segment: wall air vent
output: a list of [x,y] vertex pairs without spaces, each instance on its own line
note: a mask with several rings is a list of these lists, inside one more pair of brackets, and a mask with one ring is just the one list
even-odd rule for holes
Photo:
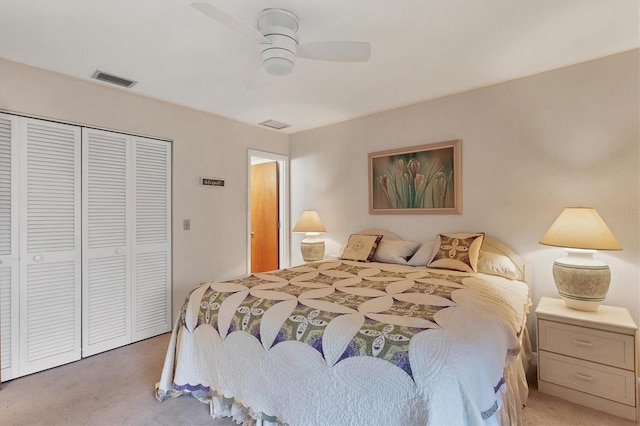
[[258,124],[263,126],[272,128],[278,130],[285,129],[283,128],[291,127],[291,125],[274,120],[270,119],[259,123]]
[[131,80],[116,76],[112,74],[107,73],[97,70],[90,76],[95,79],[113,84],[124,87],[129,88],[133,86],[138,82]]

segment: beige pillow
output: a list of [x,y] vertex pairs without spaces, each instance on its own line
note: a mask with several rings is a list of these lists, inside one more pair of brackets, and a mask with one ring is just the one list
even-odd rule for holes
[[513,280],[518,278],[518,271],[516,266],[511,259],[506,256],[481,250],[479,256],[477,268],[478,272],[487,274],[500,276],[509,279]]
[[435,244],[432,259],[427,265],[429,267],[451,269],[466,272],[477,272],[477,266],[480,249],[484,238],[484,233],[459,233],[457,234],[439,234]]
[[369,262],[373,259],[375,252],[382,237],[382,235],[372,235],[352,234],[349,239],[341,258],[345,260],[352,260],[356,261]]
[[434,240],[428,240],[423,243],[415,254],[411,258],[407,263],[407,265],[412,266],[422,267],[426,266],[431,259],[435,242]]
[[377,262],[400,264],[407,264],[407,259],[413,255],[418,247],[418,243],[401,240],[387,240],[383,238],[379,243],[374,255],[373,260]]

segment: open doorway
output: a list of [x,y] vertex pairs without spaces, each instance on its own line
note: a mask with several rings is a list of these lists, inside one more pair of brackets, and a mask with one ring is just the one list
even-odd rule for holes
[[289,256],[288,179],[288,156],[260,151],[248,150],[248,200],[247,273],[262,272],[289,266]]

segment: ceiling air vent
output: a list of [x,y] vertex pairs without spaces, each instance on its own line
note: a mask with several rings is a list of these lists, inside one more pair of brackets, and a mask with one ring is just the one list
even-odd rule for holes
[[136,84],[137,82],[100,71],[101,70],[96,70],[91,77],[96,79],[102,81],[128,88],[130,88]]
[[259,123],[258,124],[263,126],[272,128],[278,130],[285,129],[283,128],[291,127],[291,125],[274,120],[270,119]]

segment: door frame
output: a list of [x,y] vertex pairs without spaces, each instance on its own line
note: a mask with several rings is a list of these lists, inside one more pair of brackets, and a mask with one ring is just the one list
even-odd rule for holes
[[258,150],[248,149],[247,166],[247,228],[246,232],[247,244],[247,260],[246,271],[247,275],[251,274],[251,165],[264,160],[278,162],[279,186],[279,216],[280,220],[279,235],[279,269],[290,267],[289,252],[290,236],[289,209],[289,158],[287,155],[277,154]]

